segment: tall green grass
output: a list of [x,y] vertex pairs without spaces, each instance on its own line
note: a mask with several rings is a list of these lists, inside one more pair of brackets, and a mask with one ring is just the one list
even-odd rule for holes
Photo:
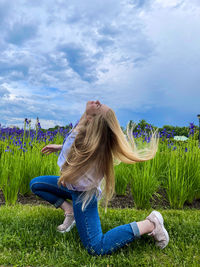
[[155,194],[158,188],[159,184],[156,173],[154,168],[155,160],[145,162],[141,163],[138,163],[130,166],[131,172],[131,177],[130,181],[131,185],[131,190],[136,208],[140,209],[145,208],[149,208],[150,206],[150,201],[152,198],[153,194]]
[[[157,154],[152,160],[146,162],[133,164],[134,165],[127,165],[122,163],[116,167],[116,192],[124,192],[128,182],[130,182],[132,193],[135,205],[138,209],[150,207],[150,201],[154,196],[159,197],[163,197],[157,192],[165,190],[169,203],[172,208],[182,208],[186,201],[191,203],[196,199],[200,199],[200,150],[198,147],[198,142],[191,138],[186,142],[176,142],[173,146],[169,148],[167,140],[160,142]],[[128,173],[127,169],[131,170]]]
[[170,155],[168,163],[168,174],[166,178],[166,188],[167,194],[170,204],[171,208],[183,208],[184,203],[187,201],[191,203],[197,198],[199,197],[200,187],[200,168],[199,164],[200,160],[200,152],[196,142],[190,140],[187,144],[187,152],[184,151],[186,147],[177,144],[177,148],[175,151],[171,151],[169,155]]
[[115,191],[117,195],[126,195],[126,192],[127,186],[129,182],[131,176],[131,172],[129,166],[122,163],[118,164],[120,165],[115,166]]
[[[38,145],[31,148],[29,148],[26,153],[14,146],[10,146],[12,151],[8,152],[1,153],[0,166],[0,188],[2,189],[5,199],[6,204],[15,204],[19,193],[24,194],[30,193],[30,189],[29,184],[32,178],[43,175],[59,175],[59,168],[57,164],[57,157],[54,153],[48,156],[41,153],[40,151],[44,144],[36,144]],[[0,141],[0,144],[3,148],[5,152],[7,144]]]
[[[168,140],[160,141],[158,151],[156,155],[152,160],[145,162],[131,165],[122,163],[114,167],[116,181],[115,190],[118,195],[125,195],[129,183],[136,207],[140,209],[150,207],[150,201],[155,196],[159,196],[158,192],[165,190],[169,203],[172,208],[182,208],[186,201],[191,203],[196,199],[200,199],[200,150],[198,147],[198,142],[191,137],[187,142],[176,142],[172,147],[168,147]],[[24,145],[31,142],[31,146],[26,145],[25,152],[12,144],[12,139],[5,139],[5,141],[0,141],[0,188],[3,192],[7,204],[15,204],[19,193],[24,195],[30,193],[29,183],[32,178],[43,175],[59,175],[59,168],[57,164],[57,160],[58,154],[53,153],[49,155],[42,154],[41,150],[47,143],[35,139],[31,141],[29,127],[29,133],[26,137],[24,134]],[[52,143],[62,144],[64,138],[58,133]],[[137,139],[138,144],[142,146],[142,139]],[[187,152],[185,151],[187,147]]]

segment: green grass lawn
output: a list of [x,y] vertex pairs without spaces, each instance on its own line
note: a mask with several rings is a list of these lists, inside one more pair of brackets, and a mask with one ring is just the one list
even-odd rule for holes
[[[200,210],[159,210],[162,214],[164,218],[166,228],[169,232],[170,240],[169,244],[165,249],[161,250],[155,246],[153,239],[146,235],[112,254],[108,256],[93,256],[89,255],[82,245],[76,227],[69,233],[62,234],[56,231],[56,227],[63,221],[63,214],[62,210],[52,207],[23,205],[18,204],[14,206],[0,206],[0,265],[7,266],[71,266],[123,266],[200,266]],[[134,221],[143,220],[152,210],[118,209],[109,209],[106,215],[101,207],[100,214],[103,232],[105,232],[114,227]]]

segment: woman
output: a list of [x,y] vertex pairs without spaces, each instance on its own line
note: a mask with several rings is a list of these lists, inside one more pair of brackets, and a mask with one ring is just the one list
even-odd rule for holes
[[[102,232],[97,203],[99,198],[104,194],[105,204],[107,208],[108,201],[112,198],[115,186],[114,169],[114,165],[118,164],[121,162],[132,164],[152,159],[156,153],[158,145],[158,137],[156,132],[154,132],[148,147],[138,150],[132,136],[132,129],[127,129],[127,135],[130,141],[127,141],[123,133],[113,110],[107,106],[97,101],[88,101],[86,105],[86,109],[77,126],[71,132],[64,142],[63,146],[57,145],[51,145],[43,147],[42,152],[47,154],[61,150],[58,162],[61,169],[61,176],[41,176],[33,179],[30,183],[32,192],[53,204],[57,208],[59,207],[65,211],[65,219],[62,225],[58,226],[58,231],[63,232],[67,232],[74,226],[75,222],[82,242],[84,246],[90,254],[102,255],[111,253],[117,249],[131,242],[144,234],[148,234],[154,237],[156,241],[156,245],[162,248],[166,247],[169,241],[169,237],[163,223],[162,215],[158,211],[153,211],[145,220],[138,222],[134,222],[116,227],[104,234]],[[104,179],[104,188],[102,193],[100,185]],[[68,201],[65,199],[72,200],[72,204]]]

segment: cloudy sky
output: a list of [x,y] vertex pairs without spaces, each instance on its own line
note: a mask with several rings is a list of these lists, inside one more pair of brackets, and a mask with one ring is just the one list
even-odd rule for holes
[[198,124],[197,116],[200,112],[200,0],[76,0],[71,1],[67,0],[0,0],[0,123],[4,126],[15,125],[22,126],[25,118],[32,119],[32,123],[39,116],[42,128],[48,128],[57,125],[63,126],[80,118],[85,109],[86,101],[91,100],[98,100],[112,108],[115,112],[120,123],[124,128],[130,119],[138,123],[141,118],[158,127],[168,124],[182,126],[187,126],[191,122]]

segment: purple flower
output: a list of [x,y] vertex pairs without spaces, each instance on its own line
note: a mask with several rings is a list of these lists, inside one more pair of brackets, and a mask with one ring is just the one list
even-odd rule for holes
[[194,123],[190,123],[190,124],[189,128],[192,129],[196,128],[195,127]]
[[189,149],[185,148],[185,152],[189,151],[187,150]]
[[189,135],[189,136],[192,135],[193,137],[194,133],[195,127],[194,123],[190,123],[189,130],[190,128]]

